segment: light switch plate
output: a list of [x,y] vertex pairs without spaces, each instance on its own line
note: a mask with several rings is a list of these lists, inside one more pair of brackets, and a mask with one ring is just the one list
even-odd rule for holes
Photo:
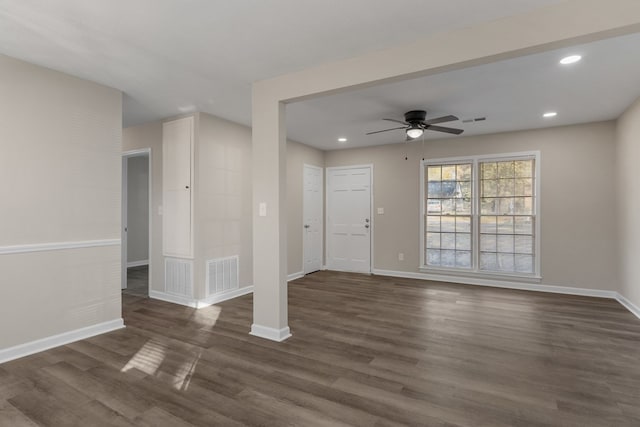
[[260,204],[259,202],[259,216],[264,217],[268,216],[267,215],[267,205],[265,202],[261,202]]
[[384,208],[380,207],[378,208],[377,209],[377,214],[379,215],[383,215],[384,213]]

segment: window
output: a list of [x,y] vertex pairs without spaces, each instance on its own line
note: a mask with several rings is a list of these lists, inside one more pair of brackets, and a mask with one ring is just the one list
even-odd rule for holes
[[462,163],[460,164],[438,165],[427,166],[428,184],[427,188],[426,225],[426,242],[427,266],[455,267],[468,269],[472,267],[471,223],[472,203],[471,199],[472,189],[472,163]]
[[424,189],[422,199],[424,217],[422,239],[423,269],[464,271],[472,273],[489,273],[528,276],[535,276],[539,273],[537,265],[537,230],[536,153],[529,154],[429,161],[423,162]]

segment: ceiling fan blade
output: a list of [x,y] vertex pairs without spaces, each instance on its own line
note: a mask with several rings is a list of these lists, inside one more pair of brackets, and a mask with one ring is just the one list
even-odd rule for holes
[[452,128],[447,127],[435,126],[428,125],[425,129],[435,131],[453,134],[457,135],[462,134],[465,130]]
[[459,118],[453,115],[447,115],[449,116],[445,116],[428,120],[425,120],[424,123],[426,125],[434,124],[447,122],[459,120]]
[[394,130],[405,129],[406,127],[404,126],[402,127],[392,128],[383,130],[366,133],[366,135],[368,135],[380,133]]
[[381,120],[389,121],[402,124],[407,125],[409,124],[407,123],[406,122],[394,119],[385,118]]

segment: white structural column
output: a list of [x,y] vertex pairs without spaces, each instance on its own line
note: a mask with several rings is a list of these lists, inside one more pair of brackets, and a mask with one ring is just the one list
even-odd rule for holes
[[[284,119],[284,103],[296,101],[371,85],[418,77],[525,55],[640,31],[640,0],[567,0],[541,7],[530,12],[440,34],[396,48],[378,51],[254,83],[253,91],[254,221],[254,323],[251,334],[279,341],[288,338],[285,224],[286,129]],[[259,217],[259,203],[266,203],[266,217]]]
[[253,131],[252,135],[253,177],[253,268],[254,291],[252,335],[276,341],[282,341],[291,336],[288,324],[287,284],[286,213],[286,139],[285,108],[284,104],[262,92],[260,85],[256,84],[253,89]]

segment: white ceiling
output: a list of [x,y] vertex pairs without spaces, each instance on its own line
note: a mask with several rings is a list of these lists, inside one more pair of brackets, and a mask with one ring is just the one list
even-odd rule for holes
[[[468,26],[525,12],[561,0],[352,0],[55,0],[0,0],[0,53],[120,89],[124,92],[124,125],[128,126],[197,110],[249,125],[251,121],[251,82],[427,37],[431,34]],[[384,101],[368,114],[369,118],[402,112],[410,103],[463,114],[456,101],[469,101],[469,95],[458,93],[454,98],[443,88],[424,99],[415,98],[410,102]],[[314,139],[314,144],[327,139],[326,133]],[[480,104],[486,105],[497,101],[490,96]],[[482,113],[478,107],[469,113]],[[308,135],[297,133],[302,141]]]
[[[413,109],[426,109],[428,118],[452,114],[462,119],[486,117],[486,121],[465,124],[459,121],[440,124],[465,129],[464,136],[616,119],[640,94],[640,34],[629,35],[460,70],[311,100],[287,105],[288,137],[325,150],[404,142],[407,135],[401,130],[366,136],[366,132],[396,127],[394,123],[382,121],[382,118],[403,119],[403,113]],[[573,65],[561,66],[558,60],[570,54],[583,55],[583,60]],[[452,135],[426,131],[425,139],[458,138]],[[558,117],[544,120],[542,114],[548,111],[558,111]],[[341,144],[337,142],[338,137],[347,137],[349,142]]]

